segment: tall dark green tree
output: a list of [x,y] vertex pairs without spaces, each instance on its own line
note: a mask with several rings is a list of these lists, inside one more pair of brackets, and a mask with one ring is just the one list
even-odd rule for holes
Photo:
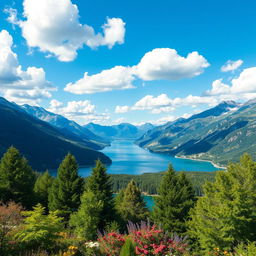
[[121,217],[124,221],[126,224],[129,220],[130,221],[134,223],[137,223],[143,220],[146,220],[149,215],[149,212],[144,201],[140,190],[136,185],[135,181],[131,180],[124,191],[122,201],[117,206],[118,212],[121,216]]
[[156,224],[160,224],[164,230],[171,232],[175,232],[183,235],[186,231],[186,222],[188,218],[190,209],[194,206],[195,198],[195,193],[191,183],[186,177],[184,173],[178,174],[174,171],[171,165],[169,165],[168,169],[162,179],[158,192],[159,196],[155,198],[155,206],[153,207],[152,218]]
[[86,190],[87,192],[91,192],[96,196],[97,200],[102,202],[103,205],[101,213],[101,218],[99,223],[98,224],[98,230],[103,231],[107,224],[108,224],[114,220],[115,218],[114,202],[113,197],[112,186],[109,175],[107,174],[105,166],[104,166],[100,160],[96,160],[96,165],[92,170],[92,172],[91,176],[87,179],[86,186]]
[[0,185],[1,189],[0,200],[5,202],[9,201],[13,201],[17,203],[21,203],[25,208],[31,208],[34,203],[34,196],[33,189],[35,181],[35,174],[32,169],[29,165],[27,160],[23,157],[17,149],[11,146],[3,156],[0,163]]
[[232,164],[228,166],[227,171],[221,171],[217,173],[215,181],[206,183],[204,187],[204,196],[198,199],[196,206],[191,212],[192,219],[189,224],[190,230],[190,236],[198,239],[202,249],[206,252],[212,251],[216,247],[226,250],[235,246],[240,242],[255,241],[256,237],[256,164],[248,154],[246,154],[241,157],[240,163]]
[[65,219],[68,220],[70,213],[77,211],[80,204],[80,198],[83,192],[83,180],[78,174],[78,165],[75,158],[72,154],[68,153],[60,165],[58,169],[57,177],[54,181],[50,190],[49,197],[49,209],[52,211],[58,210]]
[[47,209],[48,207],[48,201],[50,189],[53,183],[54,179],[49,173],[50,172],[46,171],[44,173],[39,176],[38,177],[35,183],[34,187],[34,191],[36,196],[36,200],[44,207]]

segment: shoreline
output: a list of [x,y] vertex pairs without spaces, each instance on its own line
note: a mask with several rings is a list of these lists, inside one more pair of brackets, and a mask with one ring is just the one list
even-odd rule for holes
[[217,164],[210,160],[199,159],[191,158],[187,156],[178,156],[176,155],[174,156],[175,158],[184,159],[198,161],[207,162],[211,163],[214,167],[219,169],[226,170],[227,168],[228,167],[222,166],[221,166]]

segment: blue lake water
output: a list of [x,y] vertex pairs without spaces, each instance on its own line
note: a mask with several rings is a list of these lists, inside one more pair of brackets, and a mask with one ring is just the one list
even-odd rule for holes
[[[136,145],[130,140],[116,140],[112,142],[111,146],[105,148],[101,151],[112,159],[112,164],[106,167],[109,174],[130,174],[137,175],[145,173],[151,173],[163,171],[167,170],[168,164],[172,164],[172,165],[176,171],[210,171],[208,172],[219,170],[210,163],[211,162],[197,161],[193,160],[176,158],[168,155],[152,153]],[[85,168],[79,168],[79,173],[82,177],[86,177],[90,175],[91,167]]]

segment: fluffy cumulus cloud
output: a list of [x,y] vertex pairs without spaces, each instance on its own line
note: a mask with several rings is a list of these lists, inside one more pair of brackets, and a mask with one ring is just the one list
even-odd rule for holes
[[165,48],[157,48],[145,54],[137,66],[137,75],[142,79],[146,81],[153,80],[158,80],[162,79],[167,80],[176,80],[186,78],[190,78],[201,74],[209,65],[209,64],[205,58],[197,52],[191,52],[185,57],[180,56],[175,49]]
[[83,78],[74,83],[67,84],[64,90],[76,94],[90,94],[98,92],[103,92],[115,90],[120,90],[132,88],[134,87],[132,83],[135,79],[133,75],[133,68],[126,67],[120,66],[115,66],[115,67],[90,76],[86,71]]
[[137,102],[135,104],[133,107],[134,110],[150,110],[156,108],[160,108],[170,106],[172,102],[170,98],[165,94],[158,95],[160,96],[155,97],[151,95],[147,95],[141,99]]
[[166,94],[162,94],[160,95],[155,97],[151,95],[147,95],[145,96],[134,104],[135,105],[130,108],[132,110],[150,110],[152,114],[166,113],[174,111],[177,107],[190,106],[196,106],[202,104],[204,104],[212,106],[218,103],[217,102],[216,100],[206,96],[203,97],[199,96],[188,95],[187,97],[181,98],[169,98]]
[[46,80],[44,68],[29,67],[25,70],[23,70],[20,64],[19,65],[17,54],[13,52],[12,48],[13,46],[13,40],[11,35],[6,30],[2,30],[0,34],[0,93],[9,100],[14,101],[17,103],[29,103],[36,104],[40,102],[42,98],[51,98],[51,91],[56,89]]
[[75,59],[77,55],[77,50],[86,45],[92,48],[105,45],[111,48],[116,44],[121,44],[124,42],[125,30],[125,24],[121,18],[107,18],[107,22],[102,26],[103,32],[101,33],[96,33],[93,27],[79,22],[79,12],[78,7],[69,0],[24,0],[23,4],[24,12],[23,11],[24,20],[17,20],[17,11],[13,9],[6,10],[9,14],[7,20],[13,24],[20,26],[23,36],[26,40],[29,47],[34,48],[38,48],[40,51],[48,53],[57,57],[61,61],[71,61]]
[[95,105],[92,104],[89,100],[79,101],[73,101],[67,102],[67,104],[66,105],[59,101],[55,99],[51,100],[50,105],[48,109],[48,111],[58,114],[62,115],[71,120],[73,120],[81,124],[85,124],[91,122],[99,123],[103,123],[108,120],[110,119],[110,118],[109,114],[105,113],[100,114],[96,112]]
[[130,108],[128,107],[130,106],[116,106],[115,111],[115,113],[124,113],[128,112]]
[[139,64],[132,67],[120,66],[116,66],[110,69],[106,70],[94,75],[89,76],[87,72],[85,73],[83,78],[73,83],[69,83],[64,90],[77,94],[86,94],[116,90],[134,88],[133,81],[138,78],[146,81],[151,80],[165,79],[168,80],[174,80],[193,77],[201,74],[209,64],[205,58],[196,52],[189,53],[186,58],[177,54],[176,50],[167,48],[163,48],[159,49],[155,49],[150,52],[146,53],[139,63]]
[[239,95],[242,99],[244,94],[247,99],[250,93],[253,98],[256,92],[256,67],[250,67],[252,68],[247,68],[242,71],[238,77],[231,80],[231,84],[229,85],[223,83],[221,79],[217,80],[215,80],[212,84],[212,88],[205,93],[208,95],[217,95],[221,96],[228,95],[231,97],[235,97],[235,95]]
[[225,63],[226,64],[222,66],[221,69],[222,72],[226,72],[233,71],[239,68],[243,63],[244,62],[240,59],[236,61],[233,61],[229,60]]

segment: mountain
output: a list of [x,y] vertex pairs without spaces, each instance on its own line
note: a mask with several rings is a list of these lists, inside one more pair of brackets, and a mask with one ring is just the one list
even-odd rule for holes
[[24,156],[26,157],[33,168],[39,171],[45,170],[46,168],[51,169],[57,168],[60,163],[68,152],[74,154],[77,160],[80,165],[91,165],[95,163],[95,160],[100,159],[105,163],[111,163],[110,159],[102,153],[87,147],[86,143],[74,136],[69,136],[63,133],[49,124],[30,115],[19,106],[14,103],[11,103],[0,97],[0,118],[1,122],[0,129],[0,156],[6,151],[8,147],[13,146],[19,149]]
[[98,124],[90,123],[85,126],[85,127],[95,134],[101,137],[111,139],[111,140],[116,139],[136,139],[142,136],[147,130],[152,128],[154,126],[150,124],[146,124],[142,126],[137,127],[131,124],[127,123],[122,123],[117,125],[107,126],[103,126]]
[[187,119],[181,118],[173,122],[168,123],[163,126],[157,127],[149,131],[135,142],[140,146],[148,149],[154,152],[160,152],[178,156],[193,158],[197,159],[210,160],[216,163],[224,165],[231,161],[238,161],[241,155],[245,152],[252,154],[253,158],[256,159],[256,138],[255,134],[256,122],[256,101],[252,100],[243,104],[238,104],[232,101],[227,102],[223,102],[215,107],[192,116]]
[[93,149],[94,149],[98,150],[103,148],[108,145],[108,142],[102,138],[94,134],[89,130],[86,128],[81,126],[75,122],[68,119],[62,116],[48,111],[41,107],[33,106],[31,106],[26,104],[21,106],[27,113],[37,118],[50,124],[59,130],[64,134],[71,136],[76,137],[83,141],[85,145]]

